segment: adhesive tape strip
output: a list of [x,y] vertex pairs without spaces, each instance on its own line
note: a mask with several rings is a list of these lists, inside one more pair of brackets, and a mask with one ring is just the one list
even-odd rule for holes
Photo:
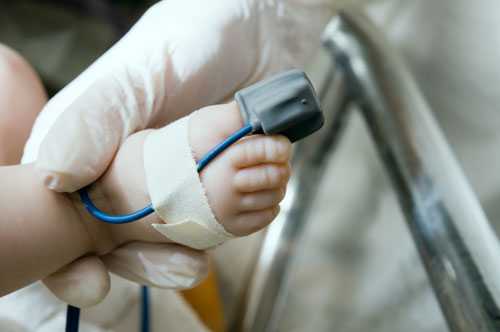
[[197,249],[207,249],[218,245],[234,236],[226,231],[217,221],[210,207],[201,182],[188,140],[188,127],[189,117],[185,117],[161,129],[152,132],[146,139],[144,147],[144,163],[147,185],[154,210],[165,223],[151,225],[157,230],[172,241]]

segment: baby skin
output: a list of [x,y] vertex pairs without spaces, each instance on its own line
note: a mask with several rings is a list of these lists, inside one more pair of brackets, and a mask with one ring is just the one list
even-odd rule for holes
[[[43,278],[76,259],[89,254],[103,255],[126,243],[134,241],[157,242],[170,242],[150,225],[166,222],[153,214],[137,222],[120,225],[112,225],[98,221],[88,214],[82,205],[77,194],[68,195],[55,193],[45,188],[41,183],[33,165],[0,167],[0,180],[4,188],[0,195],[0,209],[3,219],[0,223],[0,266],[3,271],[12,271],[8,274],[0,274],[0,296],[6,294],[34,281]],[[290,174],[289,161],[291,153],[291,143],[284,136],[266,136],[256,135],[245,138],[231,146],[205,168],[200,175],[211,208],[219,223],[230,233],[236,236],[248,235],[265,227],[275,218],[279,211],[279,203],[283,199],[287,182]],[[121,147],[109,169],[89,190],[91,198],[98,207],[111,214],[122,214],[137,210],[150,203],[143,166],[143,146],[150,129],[130,136]],[[189,142],[196,162],[214,146],[244,125],[236,103],[207,107],[194,113],[189,120]]]

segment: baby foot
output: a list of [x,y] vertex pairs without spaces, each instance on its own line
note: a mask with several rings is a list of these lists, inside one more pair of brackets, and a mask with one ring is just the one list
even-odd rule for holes
[[[247,235],[257,231],[268,225],[276,216],[279,211],[279,204],[285,195],[286,185],[290,175],[289,161],[291,153],[291,143],[285,136],[273,136],[255,135],[244,138],[230,147],[214,160],[201,172],[200,177],[206,192],[209,203],[219,223],[230,233],[237,236]],[[198,111],[191,116],[189,126],[189,139],[193,154],[197,161],[203,157],[209,150],[244,125],[236,103],[229,104],[212,106]]]
[[[221,153],[218,157],[211,161],[201,173],[200,178],[205,190],[209,204],[218,222],[230,233],[236,236],[248,235],[265,227],[275,218],[279,211],[279,204],[285,194],[286,185],[290,175],[289,160],[291,153],[291,143],[285,136],[253,135],[242,139]],[[151,202],[147,189],[143,161],[143,147],[145,139],[151,131],[141,131],[129,137],[121,147],[109,169],[97,183],[89,189],[89,194],[97,207],[111,214],[120,214],[129,213],[143,207]],[[236,103],[206,107],[190,116],[189,129],[189,141],[194,158],[197,162],[211,149],[244,125]],[[89,230],[90,237],[95,244],[95,252],[103,254],[127,242],[135,241],[158,242],[165,242],[165,237],[150,225],[163,223],[155,213],[139,221],[121,225],[112,225],[95,220],[82,208],[78,195],[75,200]]]

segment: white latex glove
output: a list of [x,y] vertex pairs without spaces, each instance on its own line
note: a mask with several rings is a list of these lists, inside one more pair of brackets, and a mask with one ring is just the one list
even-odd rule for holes
[[[334,12],[329,0],[212,0],[165,0],[153,6],[131,30],[128,34],[76,79],[50,100],[37,121],[26,147],[26,160],[35,160],[48,188],[63,192],[72,192],[95,181],[106,169],[121,143],[132,133],[145,128],[162,126],[203,106],[230,98],[235,91],[270,74],[293,67],[299,67],[318,49],[321,31]],[[88,306],[101,300],[109,286],[109,276],[105,266],[112,267],[113,272],[133,280],[162,287],[172,287],[171,283],[161,283],[157,280],[171,280],[168,258],[178,252],[169,245],[149,245],[146,251],[139,244],[120,251],[119,260],[112,254],[103,262],[97,257],[86,258],[75,262],[46,280],[46,284],[64,301],[81,306]],[[203,276],[204,269],[198,267],[192,270],[192,284]],[[192,259],[200,263],[203,259],[193,254]]]

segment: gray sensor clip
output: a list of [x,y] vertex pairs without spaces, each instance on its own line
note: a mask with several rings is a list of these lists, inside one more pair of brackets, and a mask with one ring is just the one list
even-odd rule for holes
[[251,124],[253,128],[253,133],[261,133],[269,135],[278,134],[288,137],[292,143],[313,133],[322,127],[324,120],[319,101],[312,85],[305,73],[299,70],[291,70],[267,79],[239,91],[235,95],[235,99],[238,103],[245,122]]

